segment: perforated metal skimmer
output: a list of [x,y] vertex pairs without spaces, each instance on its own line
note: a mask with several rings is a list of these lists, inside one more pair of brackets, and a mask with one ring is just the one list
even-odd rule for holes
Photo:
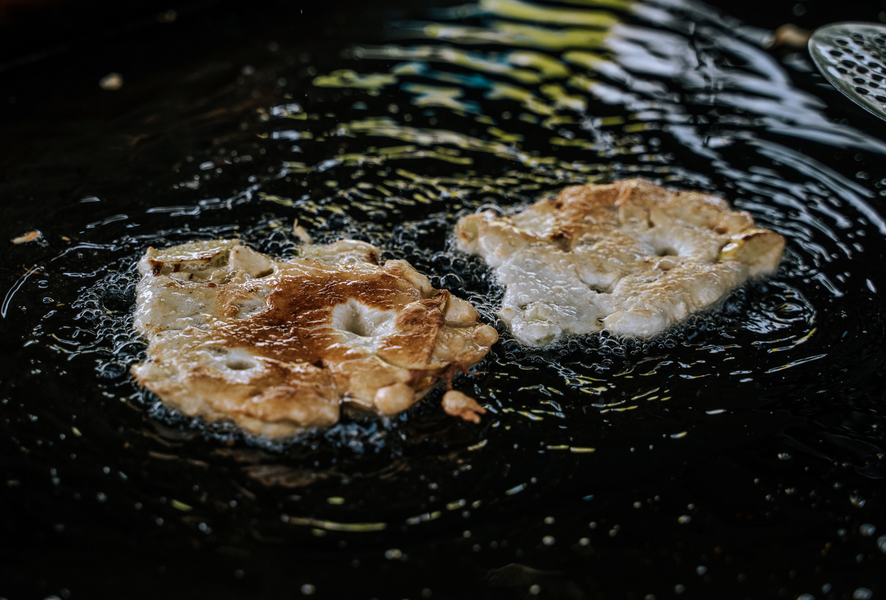
[[859,105],[880,118],[886,120],[886,25],[857,22],[840,22],[821,27],[812,34],[808,44],[809,51],[817,67],[832,85]]

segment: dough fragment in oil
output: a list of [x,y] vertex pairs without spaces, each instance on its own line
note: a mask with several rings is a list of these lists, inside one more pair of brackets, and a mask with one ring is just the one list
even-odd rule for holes
[[494,270],[498,283],[506,287],[500,317],[509,324],[514,337],[525,344],[539,346],[553,342],[569,334],[588,334],[606,330],[623,337],[650,338],[723,298],[728,292],[750,278],[776,270],[786,242],[780,234],[755,226],[750,213],[732,211],[725,199],[699,192],[670,190],[642,179],[628,179],[605,185],[581,185],[564,188],[555,198],[542,199],[518,214],[502,217],[490,211],[463,217],[457,224],[457,243],[460,250],[481,256]]
[[450,380],[455,370],[465,370],[483,358],[497,339],[495,329],[479,322],[479,313],[467,302],[431,286],[429,280],[404,261],[394,259],[378,265],[379,250],[369,244],[349,239],[326,245],[305,245],[296,259],[278,261],[231,240],[198,241],[161,250],[149,249],[139,263],[135,327],[148,341],[148,361],[131,368],[137,382],[158,395],[164,403],[188,415],[212,421],[229,421],[252,433],[276,438],[337,422],[344,402],[388,415],[403,411],[439,383]]

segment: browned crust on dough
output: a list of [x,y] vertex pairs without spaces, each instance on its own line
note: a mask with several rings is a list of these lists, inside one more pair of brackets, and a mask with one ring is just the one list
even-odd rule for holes
[[[228,251],[198,253],[179,264],[173,258],[176,248],[149,252],[142,262],[143,281],[140,285],[138,326],[149,339],[149,362],[132,367],[136,381],[185,414],[232,421],[250,431],[271,436],[287,435],[312,426],[333,424],[338,418],[340,402],[352,402],[372,408],[382,388],[406,384],[417,399],[444,378],[452,365],[471,366],[483,358],[497,337],[493,328],[478,322],[476,312],[445,290],[435,290],[425,277],[401,260],[377,266],[370,251],[362,261],[337,264],[327,250],[323,260],[301,259],[275,262],[271,276],[257,277],[242,273],[199,273],[199,278],[184,277],[186,271],[200,272],[204,265],[222,268],[237,251],[244,262],[263,269],[262,256],[236,245]],[[336,320],[335,313],[354,304],[383,320],[383,332],[355,333]],[[163,293],[171,304],[199,303],[200,324],[184,327],[162,312]],[[241,316],[242,307],[259,302],[259,310]],[[449,323],[446,315],[456,303],[462,303]]]

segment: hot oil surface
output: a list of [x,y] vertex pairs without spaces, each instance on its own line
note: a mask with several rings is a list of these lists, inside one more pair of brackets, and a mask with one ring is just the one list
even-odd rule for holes
[[[82,144],[115,159],[109,166],[82,159],[84,171],[45,212],[14,224],[44,231],[43,244],[11,247],[10,263],[24,267],[11,275],[2,309],[10,365],[2,383],[11,506],[31,519],[38,539],[75,548],[129,533],[147,545],[130,571],[184,580],[192,574],[174,560],[191,545],[225,566],[215,586],[261,581],[267,590],[365,597],[537,594],[560,597],[731,593],[739,583],[752,595],[781,588],[795,595],[829,587],[839,596],[876,586],[886,522],[876,481],[883,477],[883,311],[876,291],[886,286],[882,265],[886,224],[878,212],[884,142],[834,120],[801,74],[759,47],[763,32],[730,21],[699,5],[618,2],[543,4],[497,1],[386,17],[384,32],[359,33],[307,48],[280,42],[246,66],[236,61],[223,74],[195,69],[173,95],[157,97]],[[279,444],[246,437],[228,427],[189,422],[134,387],[127,370],[145,354],[131,327],[136,262],[146,249],[200,239],[237,237],[259,251],[287,258],[297,251],[291,227],[294,218],[320,242],[350,237],[371,242],[474,305],[503,336],[485,361],[456,384],[490,409],[479,427],[443,416],[437,392],[397,419],[349,415],[340,425]],[[512,211],[567,185],[633,177],[719,194],[789,240],[779,273],[736,289],[722,304],[652,341],[626,341],[605,335],[570,339],[554,348],[531,350],[514,343],[495,315],[502,293],[481,261],[454,251],[450,235],[458,216],[480,209]],[[59,559],[50,586],[93,590]],[[24,202],[33,170],[13,175],[9,191]],[[299,564],[284,574],[267,566]],[[54,171],[51,153],[41,168]]]

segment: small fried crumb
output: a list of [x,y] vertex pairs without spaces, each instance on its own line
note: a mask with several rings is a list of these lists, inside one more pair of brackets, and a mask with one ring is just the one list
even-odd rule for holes
[[464,420],[479,424],[481,420],[479,414],[486,414],[486,409],[480,405],[472,398],[459,391],[451,390],[444,394],[442,404],[445,412],[451,416],[460,417]]
[[800,49],[806,47],[809,41],[812,32],[789,23],[779,27],[776,31],[769,45],[770,48],[784,47]]
[[111,72],[99,81],[99,87],[104,90],[109,91],[115,91],[121,89],[123,86],[123,78],[119,73]]
[[12,240],[12,244],[22,244],[37,241],[42,237],[42,233],[38,230],[32,230],[32,231],[17,237]]
[[295,219],[293,226],[293,234],[303,243],[308,244],[312,244],[312,238],[308,232],[302,227],[298,223],[298,219]]

